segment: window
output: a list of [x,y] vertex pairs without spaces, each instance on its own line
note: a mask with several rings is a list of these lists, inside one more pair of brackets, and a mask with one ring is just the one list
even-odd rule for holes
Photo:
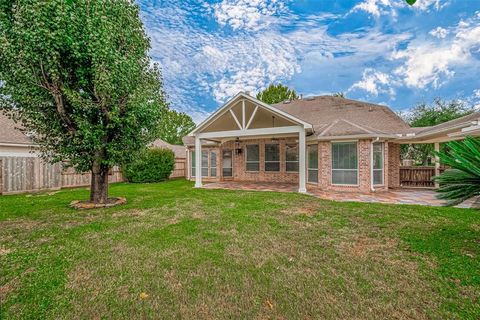
[[308,166],[308,172],[307,181],[311,183],[318,183],[318,146],[317,144],[307,145]]
[[223,159],[222,164],[222,173],[224,177],[232,177],[233,175],[233,171],[232,167],[233,163],[232,154],[232,150],[223,150],[222,157]]
[[280,151],[279,144],[265,144],[265,171],[280,171]]
[[354,185],[358,184],[358,170],[357,147],[357,142],[343,142],[341,143],[332,143],[332,184],[349,185]]
[[286,144],[286,171],[289,172],[298,172],[299,170],[299,159],[298,144]]
[[192,151],[190,152],[191,156],[191,177],[195,177],[195,151]]
[[384,183],[384,174],[383,170],[384,164],[384,154],[383,150],[384,148],[383,143],[379,142],[375,143],[373,143],[373,184],[376,185],[383,185]]
[[246,171],[259,171],[259,161],[260,157],[259,152],[259,145],[257,144],[252,144],[250,145],[246,145]]
[[202,177],[208,177],[208,151],[202,151],[201,168],[202,173]]
[[216,152],[212,151],[210,153],[210,176],[212,177],[216,177],[217,173],[216,174],[217,167],[216,156]]

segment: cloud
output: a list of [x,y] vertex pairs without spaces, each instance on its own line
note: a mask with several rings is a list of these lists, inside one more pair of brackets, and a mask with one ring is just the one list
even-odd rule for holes
[[352,91],[356,89],[360,89],[365,91],[372,95],[377,96],[381,93],[388,93],[393,97],[395,93],[391,86],[395,81],[387,74],[376,70],[371,68],[368,68],[363,71],[362,80],[355,83],[349,88],[348,92]]
[[474,95],[474,97],[479,98],[480,98],[480,89],[477,89],[473,91]]
[[448,35],[448,30],[441,27],[437,27],[429,32],[429,34],[436,38],[443,39]]
[[449,3],[444,1],[443,6],[441,0],[419,0],[412,6],[408,5],[402,0],[365,0],[360,3],[354,6],[350,12],[351,13],[358,11],[363,11],[373,16],[378,18],[382,15],[391,15],[395,17],[397,16],[397,10],[401,8],[409,8],[412,10],[429,12],[432,9],[439,10],[446,6]]
[[224,0],[221,2],[213,5],[214,16],[220,25],[224,26],[229,25],[233,30],[244,29],[252,31],[257,31],[266,28],[271,24],[282,20],[277,19],[280,14],[285,14],[289,12],[284,1],[278,0]]
[[402,60],[405,62],[393,72],[404,80],[404,82],[407,86],[415,88],[424,88],[429,85],[438,88],[447,80],[455,75],[454,67],[469,64],[478,66],[478,55],[480,52],[480,29],[479,18],[475,17],[471,19],[462,21],[450,31],[453,35],[450,39],[446,39],[441,43],[429,41],[421,41],[411,42],[406,49],[395,52],[391,55],[393,60]]

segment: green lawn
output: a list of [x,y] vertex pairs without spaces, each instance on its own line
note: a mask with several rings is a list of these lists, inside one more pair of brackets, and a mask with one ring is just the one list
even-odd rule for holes
[[19,318],[84,319],[185,318],[304,319],[321,318],[480,319],[480,212],[468,209],[330,202],[299,194],[193,189],[192,183],[180,180],[156,184],[118,184],[111,187],[111,195],[126,196],[129,202],[126,206],[102,210],[76,211],[67,207],[70,200],[87,198],[88,190],[80,189],[34,195],[0,196],[0,287],[1,319]]

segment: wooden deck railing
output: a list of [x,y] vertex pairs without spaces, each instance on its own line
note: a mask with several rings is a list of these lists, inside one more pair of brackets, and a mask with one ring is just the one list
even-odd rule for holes
[[[403,187],[431,188],[435,187],[434,183],[432,179],[435,175],[435,167],[431,166],[400,166],[400,185]],[[442,167],[440,169],[440,173],[446,169]]]

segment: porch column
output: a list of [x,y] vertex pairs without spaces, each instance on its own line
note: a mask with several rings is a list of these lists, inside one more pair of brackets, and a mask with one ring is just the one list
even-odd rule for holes
[[305,129],[301,128],[299,132],[299,192],[302,193],[306,193],[306,140],[306,136]]
[[[435,176],[438,176],[440,173],[440,160],[438,156],[436,154],[435,157]],[[440,150],[440,146],[439,142],[435,142],[434,144],[434,148],[435,152],[439,152]],[[439,186],[438,182],[435,182],[435,188],[439,188]]]
[[199,188],[202,187],[202,180],[201,155],[202,157],[201,139],[197,136],[195,136],[195,188]]

